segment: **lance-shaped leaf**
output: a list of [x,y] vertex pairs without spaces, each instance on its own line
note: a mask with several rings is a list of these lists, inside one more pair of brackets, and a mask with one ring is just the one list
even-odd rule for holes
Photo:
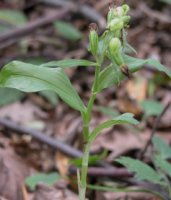
[[[98,90],[99,92],[104,89],[120,83],[124,78],[124,76],[120,70],[118,66],[118,68],[117,70],[112,66],[110,65],[101,72],[99,77],[99,81]],[[126,65],[128,66],[130,72],[133,73],[141,69],[145,64],[151,66],[164,73],[170,77],[171,79],[171,71],[169,71],[166,67],[156,60],[152,59],[148,59],[146,60],[135,58],[125,55],[123,57]]]
[[17,10],[5,9],[1,9],[0,12],[0,20],[3,20],[1,21],[11,24],[9,25],[19,26],[25,24],[27,21],[27,19],[23,12],[21,12]]
[[146,64],[147,65],[148,65],[153,68],[157,69],[159,71],[164,73],[170,77],[171,79],[171,71],[168,70],[170,69],[168,69],[158,61],[154,59],[145,59],[145,60],[143,59],[135,58],[128,56],[125,55],[124,58],[125,62],[129,67],[132,72],[132,70],[135,71],[139,70],[142,66]]
[[127,157],[122,157],[118,159],[115,160],[119,163],[125,166],[129,171],[134,172],[135,172],[135,175],[138,180],[143,180],[151,182],[151,183],[162,184],[161,178],[159,174],[152,168],[146,164],[138,160]]
[[163,159],[160,155],[155,155],[154,158],[154,162],[156,167],[161,169],[161,171],[167,174],[171,177],[171,164],[167,161]]
[[43,67],[56,67],[67,68],[81,66],[94,66],[97,64],[95,63],[87,60],[79,59],[65,59],[67,60],[53,61],[40,65]]
[[60,97],[62,99],[68,104],[72,107],[79,111],[84,112],[85,108],[80,98],[75,90],[72,86],[69,80],[63,70],[64,69],[58,68],[46,68],[39,66],[34,65],[18,61],[14,61],[4,66],[0,72],[0,87],[2,87],[15,88],[25,92],[35,92],[45,90],[51,90],[56,92]]
[[99,77],[98,92],[102,91],[104,89],[112,86],[115,85],[119,84],[120,80],[123,80],[124,79],[124,75],[120,72],[122,71],[116,70],[115,70],[113,66],[109,65],[111,66],[106,67],[102,72],[101,70]]
[[35,174],[26,178],[25,182],[28,187],[33,191],[36,187],[36,185],[40,183],[45,183],[43,184],[47,185],[51,186],[52,185],[61,179],[60,175],[59,174],[55,172],[52,172],[48,174],[42,173]]
[[130,113],[127,113],[123,114],[111,120],[109,120],[97,126],[92,132],[89,137],[89,141],[93,142],[95,139],[103,129],[110,128],[111,126],[123,124],[138,124],[138,121],[132,117],[134,116],[134,115]]
[[163,159],[166,159],[171,158],[171,148],[165,141],[160,138],[156,136],[154,136],[152,140],[152,142],[154,146],[155,150],[157,150],[160,155]]

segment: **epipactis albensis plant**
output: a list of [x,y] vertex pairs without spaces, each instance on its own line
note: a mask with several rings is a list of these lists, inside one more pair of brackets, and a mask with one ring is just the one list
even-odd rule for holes
[[[100,37],[97,32],[97,28],[96,24],[91,24],[90,27],[89,42],[90,40],[89,50],[93,56],[95,61],[72,59],[57,61],[53,61],[40,65],[35,65],[18,61],[12,61],[3,67],[0,72],[0,87],[15,88],[27,92],[35,92],[45,90],[55,91],[61,99],[74,109],[80,112],[83,123],[84,147],[82,162],[82,168],[77,172],[78,178],[79,200],[85,200],[87,175],[90,147],[98,135],[106,128],[119,124],[137,124],[138,122],[133,118],[133,114],[127,113],[121,115],[113,119],[104,122],[96,127],[92,130],[90,130],[89,126],[91,119],[92,108],[96,97],[101,91],[114,85],[118,85],[124,78],[131,78],[133,72],[138,71],[145,63],[165,73],[171,78],[171,72],[156,60],[150,59],[144,60],[131,57],[126,54],[136,51],[127,43],[127,34],[125,29],[129,26],[130,17],[128,14],[130,7],[126,4],[123,5],[118,7],[112,6],[109,9],[107,17],[107,22],[105,30]],[[93,85],[92,84],[91,96],[86,106],[77,93],[65,73],[65,68],[75,67],[77,66],[87,67],[90,66],[95,68],[95,75]]]

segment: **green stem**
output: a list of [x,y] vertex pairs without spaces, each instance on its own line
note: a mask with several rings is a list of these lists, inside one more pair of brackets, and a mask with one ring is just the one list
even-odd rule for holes
[[87,179],[88,163],[89,160],[90,146],[88,142],[87,144],[85,144],[84,152],[82,161],[81,176],[81,183],[80,190],[79,199],[81,200],[85,200],[86,195]]
[[95,78],[93,86],[93,93],[96,93],[98,89],[98,79],[100,71],[100,64],[98,62],[98,58],[97,60],[96,58],[97,62],[95,73]]
[[96,97],[96,93],[92,93],[92,94],[89,101],[87,108],[87,119],[90,123],[91,118],[91,114],[93,105]]
[[82,115],[83,123],[83,129],[84,141],[85,143],[83,156],[82,161],[80,182],[79,189],[79,200],[85,200],[86,195],[87,179],[87,175],[89,158],[91,142],[89,140],[88,142],[89,134],[89,124],[91,120],[91,115],[92,109],[96,96],[98,88],[98,79],[100,71],[100,66],[97,61],[96,69],[95,74],[95,79],[93,84],[92,93],[90,99],[88,103],[86,112]]
[[98,81],[100,70],[100,66],[98,62],[98,58],[97,60],[96,58],[97,62],[96,60],[97,63],[95,73],[95,77],[92,89],[92,93],[87,107],[87,118],[90,123],[91,118],[91,114],[93,105],[97,94],[98,88]]

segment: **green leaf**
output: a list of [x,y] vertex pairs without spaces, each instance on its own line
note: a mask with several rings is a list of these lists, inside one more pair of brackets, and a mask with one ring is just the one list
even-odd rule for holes
[[145,100],[140,103],[140,104],[144,111],[146,117],[147,116],[156,116],[160,115],[164,108],[164,107],[160,102],[153,100]]
[[[145,64],[153,67],[162,72],[163,72],[171,78],[171,72],[165,67],[157,61],[153,59],[149,59],[145,60],[137,58],[135,58],[125,55],[123,55],[123,56],[125,63],[128,67],[130,72],[133,73],[141,69]],[[123,80],[125,76],[121,73],[120,69],[117,70],[112,66],[111,65],[107,67],[100,73],[99,79],[99,83],[98,90],[99,92],[104,89],[112,86],[115,85],[119,84],[121,80]]]
[[45,91],[40,91],[39,94],[47,100],[52,106],[56,106],[58,102],[58,97],[56,93],[52,91],[44,90]]
[[[98,90],[99,92],[104,89],[110,87],[114,85],[118,85],[124,78],[125,77],[122,73],[118,67],[117,71],[114,66],[110,65],[107,67],[102,71],[101,72],[99,76],[99,81]],[[139,70],[146,62],[145,60],[133,58],[129,56],[123,55],[125,57],[123,57],[125,62],[128,66],[130,72],[133,73]]]
[[157,155],[154,157],[154,162],[156,166],[160,168],[163,172],[167,174],[171,177],[171,165],[168,161],[164,160],[161,156]]
[[4,9],[0,9],[0,20],[8,24],[6,25],[4,24],[3,26],[1,23],[0,28],[0,32],[2,32],[8,30],[10,27],[10,25],[17,26],[19,26],[25,24],[27,21],[27,19],[23,12],[15,10]]
[[160,154],[163,159],[166,159],[171,158],[171,147],[160,138],[156,136],[154,136],[152,140],[153,144],[155,148]]
[[134,115],[130,113],[127,113],[123,114],[111,120],[109,120],[97,126],[92,132],[89,137],[89,141],[93,142],[98,135],[102,130],[110,127],[115,125],[126,124],[138,124],[138,121],[132,117],[134,116]]
[[72,107],[79,111],[84,112],[85,111],[85,107],[77,93],[71,84],[68,78],[64,72],[63,69],[59,68],[43,68],[43,67],[30,64],[18,61],[14,61],[4,66],[0,72],[0,87],[6,87],[19,89],[19,90],[27,92],[35,92],[45,90],[50,90],[56,92],[60,97],[62,99],[68,104]]
[[146,61],[147,65],[148,65],[155,68],[159,71],[165,73],[167,75],[169,75],[167,76],[171,78],[171,71],[168,69],[158,61],[154,59],[147,59]]
[[59,174],[55,172],[52,172],[48,174],[42,173],[40,173],[27,177],[25,181],[26,184],[31,190],[35,190],[36,185],[39,183],[43,183],[49,186],[53,185],[55,183],[61,178]]
[[95,63],[87,60],[75,59],[65,59],[67,60],[53,61],[40,65],[43,67],[56,67],[67,68],[79,66],[94,66],[97,64]]
[[154,59],[143,59],[135,58],[125,55],[124,58],[125,63],[129,66],[130,70],[133,71],[131,70],[135,71],[139,70],[143,65],[148,65],[152,67],[157,69],[159,71],[164,73],[170,77],[171,79],[171,71],[168,69],[158,61]]
[[124,76],[119,70],[115,70],[113,66],[109,66],[107,67],[102,71],[100,73],[99,77],[98,92],[99,92],[104,89],[118,84],[120,80],[123,80]]
[[[102,160],[107,156],[107,152],[105,149],[101,154],[95,155],[90,155],[89,157],[89,161],[88,162],[89,166],[92,165],[96,164],[97,162]],[[81,167],[82,163],[82,158],[75,158],[77,159],[72,159],[70,162],[76,166],[79,167]]]
[[129,171],[134,172],[135,172],[135,177],[139,180],[148,181],[152,183],[159,184],[163,183],[161,182],[161,178],[155,170],[146,164],[138,160],[127,157],[122,157],[118,159],[115,160],[119,163],[125,166]]
[[4,105],[12,103],[19,100],[23,97],[24,93],[15,89],[7,88],[0,88],[0,106],[4,106]]
[[123,42],[124,52],[126,54],[133,53],[137,54],[136,50],[127,42],[127,34],[125,30],[123,30],[122,33]]
[[30,58],[25,58],[20,60],[20,61],[28,63],[35,65],[43,65],[41,64],[45,63],[49,61],[44,57],[28,57]]
[[82,38],[82,33],[72,25],[72,24],[61,21],[57,21],[59,22],[55,22],[54,25],[60,35],[69,40],[74,41],[78,40]]

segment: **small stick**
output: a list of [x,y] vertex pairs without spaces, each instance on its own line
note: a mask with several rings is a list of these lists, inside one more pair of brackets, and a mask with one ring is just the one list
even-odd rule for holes
[[[104,177],[121,178],[128,178],[133,177],[134,174],[130,172],[128,172],[128,170],[124,168],[115,168],[115,167],[108,169],[109,168],[97,167],[89,167],[88,170],[88,175],[92,177]],[[69,169],[69,172],[72,174],[76,174],[77,170],[77,168],[73,166],[72,165]]]
[[83,16],[92,21],[98,23],[98,24],[100,28],[104,28],[105,26],[105,20],[103,16],[93,8],[87,5],[79,3],[77,4],[74,3],[76,2],[69,0],[40,0],[38,1],[49,5],[55,6],[59,6],[67,8],[73,7],[73,11],[79,13],[81,13]]
[[45,16],[31,22],[27,23],[27,24],[22,26],[18,28],[15,28],[9,31],[2,34],[0,34],[0,43],[2,43],[6,42],[10,40],[18,40],[20,38],[32,33],[37,29],[41,27],[51,23],[57,19],[58,19],[65,15],[69,10],[68,7],[67,9],[63,9],[59,11],[51,13]]
[[56,139],[50,137],[44,134],[43,133],[33,129],[21,126],[14,122],[10,120],[4,119],[0,119],[0,125],[13,131],[21,134],[25,134],[30,135],[34,138],[54,148],[55,149],[59,150],[68,155],[72,157],[78,157],[82,156],[82,152],[77,150],[66,144]]
[[139,156],[139,159],[142,159],[147,150],[150,145],[152,141],[152,139],[155,133],[162,118],[169,108],[171,104],[171,100],[168,104],[167,102],[167,105],[166,105],[161,113],[157,118],[152,129],[152,131],[149,139],[146,144],[144,148],[141,152]]
[[[80,157],[82,156],[82,152],[78,150],[77,150],[69,145],[63,142],[48,136],[41,132],[36,130],[19,125],[11,120],[3,119],[0,118],[0,125],[4,127],[17,133],[22,134],[30,135],[34,138],[55,149],[60,151],[69,156],[74,157]],[[98,162],[98,165],[107,168],[112,168],[112,166],[106,162],[102,161]]]

